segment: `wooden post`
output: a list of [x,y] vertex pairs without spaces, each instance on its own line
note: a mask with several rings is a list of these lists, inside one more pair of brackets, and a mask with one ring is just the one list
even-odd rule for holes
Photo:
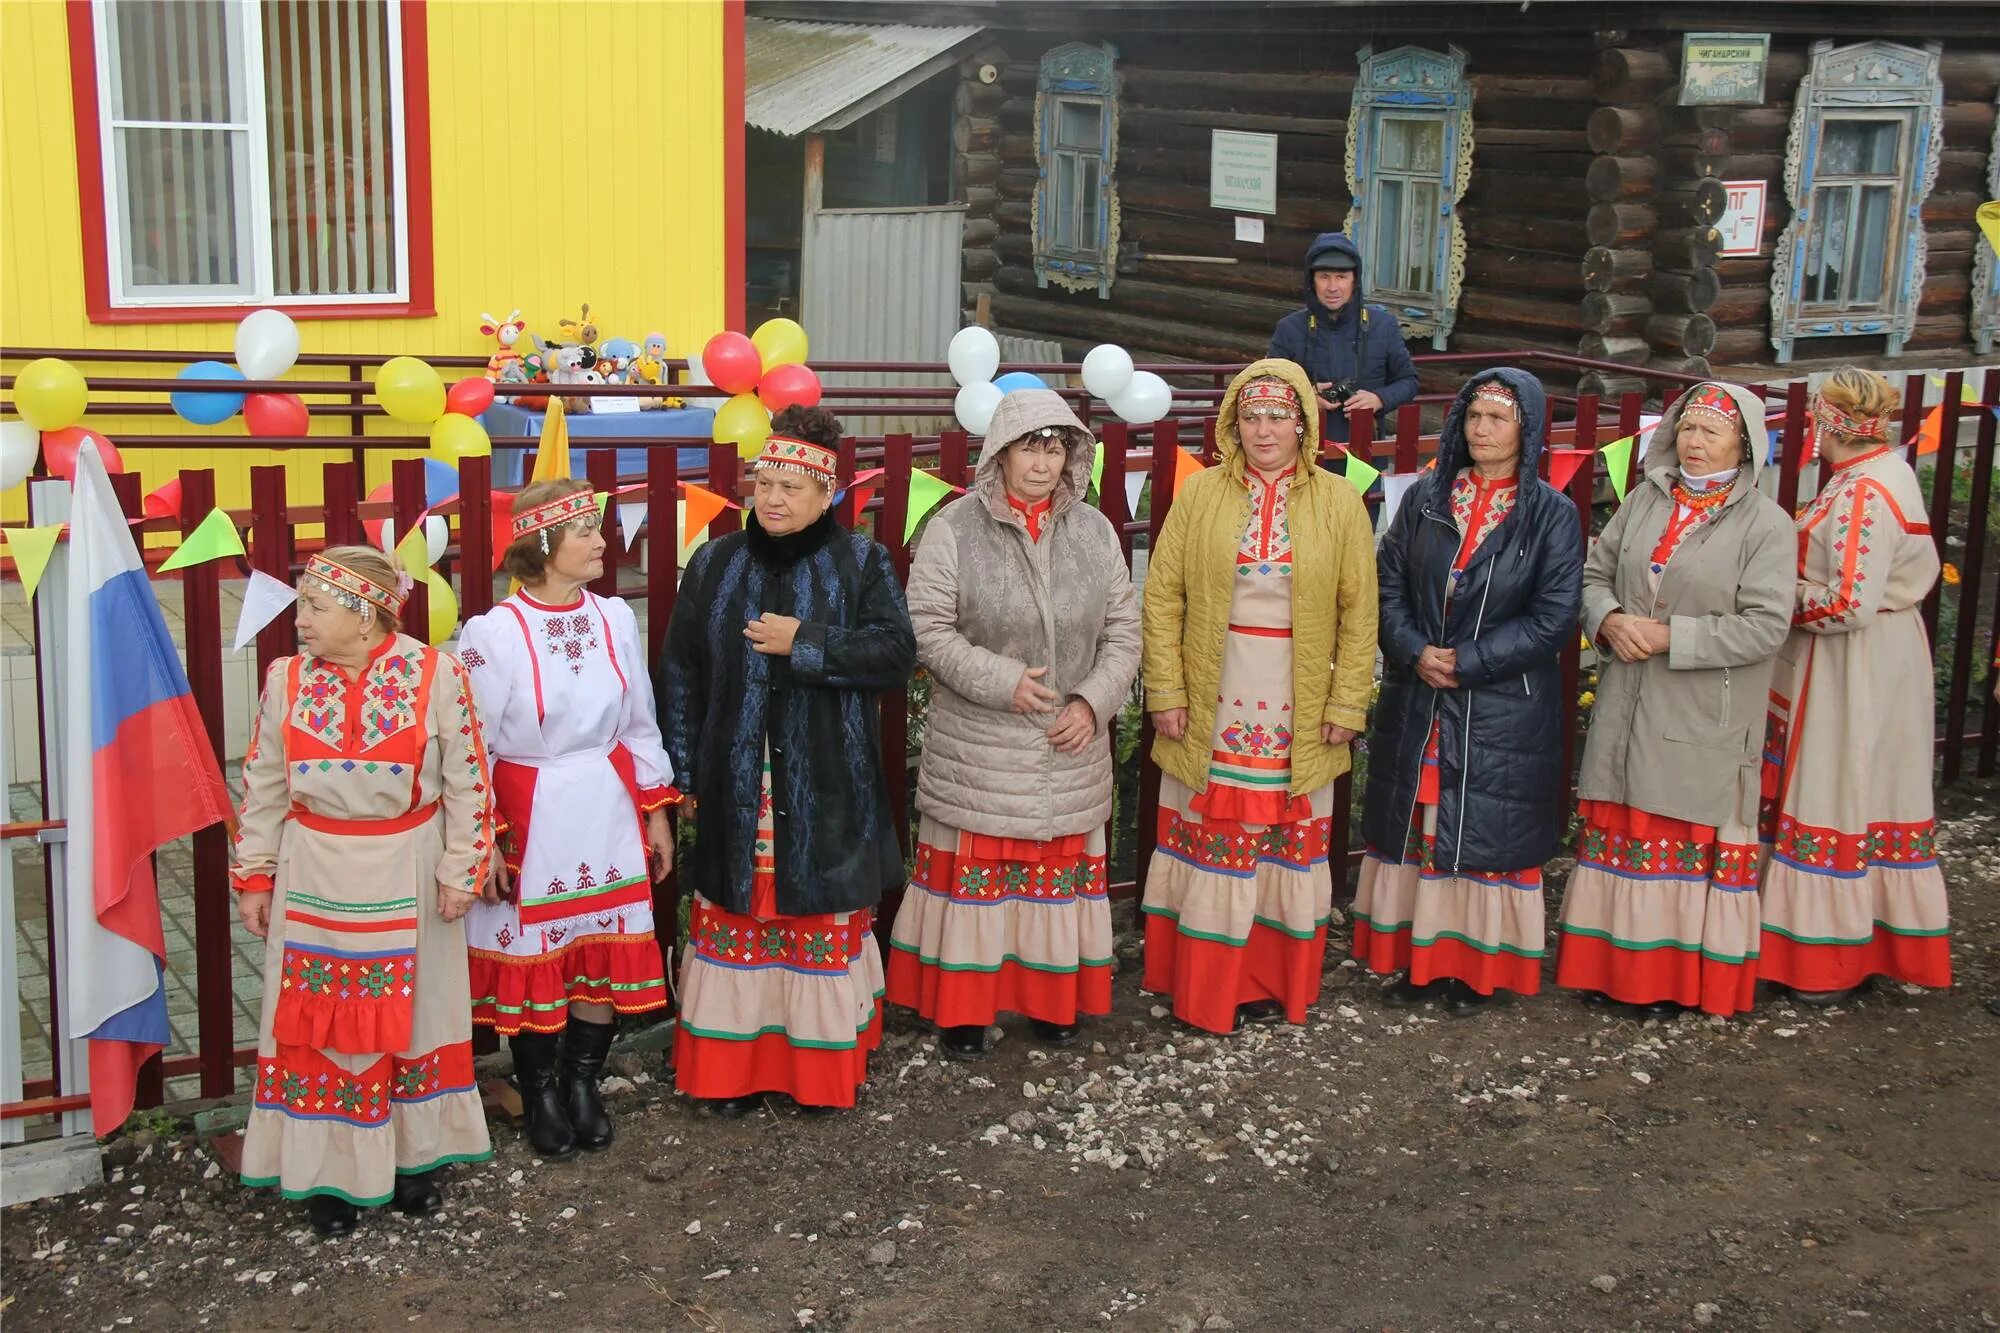
[[683,541],[677,506],[681,494],[677,476],[679,452],[678,448],[650,449],[647,460],[648,482],[645,533],[647,560],[646,580],[648,611],[648,667],[659,661],[677,594],[678,553]]
[[1800,499],[1799,492],[1803,462],[1803,446],[1806,415],[1807,383],[1801,380],[1788,385],[1781,441],[1778,504],[1788,514],[1796,512]]
[[[1948,560],[1951,554],[1947,543],[1956,460],[1956,444],[1964,371],[1951,369],[1946,375],[1939,407],[1938,449],[1935,456],[1930,519],[1931,535],[1941,562]],[[1932,646],[1934,658],[1943,584],[1940,580],[1934,584],[1922,603],[1927,642]],[[1976,519],[1985,517],[1981,511],[1975,511]]]
[[464,457],[459,463],[460,490],[459,501],[460,599],[463,618],[469,619],[491,609],[494,578],[494,563],[492,515],[491,456]]
[[[251,497],[254,514],[250,534],[250,562],[253,568],[290,585],[292,581],[293,529],[286,502],[286,469],[281,465],[255,467],[251,471]],[[294,652],[297,644],[296,615],[280,615],[259,631],[256,641],[257,676],[259,683],[275,661]]]
[[[1982,661],[1978,656],[1977,611],[1984,570],[1988,506],[1991,499],[1991,475],[1999,423],[1991,406],[1979,408],[1975,453],[1970,474],[1971,485],[1954,650],[1954,668],[1947,699],[1943,780],[1951,783],[1961,776],[1966,739],[1965,728],[1972,681],[1983,679],[1981,752],[2000,727],[2000,705],[1991,698],[1994,682],[1990,669],[1994,650],[1990,644]],[[1987,370],[1981,402],[1991,405],[2000,389],[2000,370]]]
[[[197,1033],[201,1096],[227,1097],[234,1093],[233,896],[229,889],[229,836],[223,825],[213,825],[192,835],[196,963]],[[189,685],[211,749],[219,765],[228,763],[224,748],[224,698],[218,562],[210,561],[181,570]],[[192,533],[216,506],[213,471],[181,471],[183,535]]]
[[[1161,773],[1151,756],[1156,733],[1149,713],[1142,702],[1138,827],[1135,861],[1135,894],[1143,896],[1151,859],[1157,840],[1157,811],[1160,799]],[[1148,556],[1158,550],[1160,537],[1173,501],[1173,489],[1177,469],[1178,425],[1169,418],[1152,424],[1152,466]]]
[[[420,528],[425,507],[426,481],[422,458],[397,459],[392,465],[392,498],[396,544],[400,545],[409,533]],[[403,610],[402,620],[404,631],[421,642],[430,643],[427,587],[419,578],[413,586]],[[401,562],[393,550],[388,553],[391,564],[401,570]]]
[[586,475],[597,493],[610,495],[603,509],[603,530],[606,540],[603,573],[589,584],[591,591],[603,597],[617,596],[618,590],[619,547],[617,517],[618,501],[615,494],[618,486],[617,453],[615,448],[591,450],[587,456]]

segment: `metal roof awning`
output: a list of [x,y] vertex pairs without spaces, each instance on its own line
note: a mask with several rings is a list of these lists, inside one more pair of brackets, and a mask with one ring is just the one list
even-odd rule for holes
[[928,27],[908,25],[824,23],[751,18],[745,22],[745,115],[748,125],[784,136],[845,128],[955,63],[983,29],[977,26]]

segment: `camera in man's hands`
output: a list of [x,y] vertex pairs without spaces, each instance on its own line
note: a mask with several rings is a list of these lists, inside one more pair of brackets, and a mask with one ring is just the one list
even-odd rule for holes
[[1323,383],[1317,386],[1322,397],[1332,405],[1334,411],[1344,411],[1351,396],[1357,392],[1359,387],[1353,379],[1344,379],[1339,381]]

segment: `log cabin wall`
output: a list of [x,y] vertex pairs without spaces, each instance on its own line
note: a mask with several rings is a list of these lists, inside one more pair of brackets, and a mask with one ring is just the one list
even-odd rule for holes
[[[1147,357],[1230,361],[1262,355],[1274,325],[1303,300],[1303,256],[1317,233],[1340,230],[1350,209],[1344,162],[1359,47],[1447,46],[1435,33],[1339,35],[1310,28],[1295,34],[1216,34],[1204,41],[1126,30],[1117,36],[1120,95],[1115,181],[1128,257],[1108,298],[1037,287],[1033,271],[1034,103],[1041,54],[1071,37],[1004,32],[961,65],[959,148],[968,209],[962,295],[968,319],[986,295],[998,329],[1060,340],[1071,352],[1114,340]],[[1490,36],[1480,37],[1466,75],[1473,92],[1473,174],[1461,208],[1469,250],[1452,350],[1574,347],[1583,332],[1587,122],[1595,105],[1588,35],[1511,46]],[[1236,241],[1233,215],[1209,206],[1210,133],[1217,128],[1279,135],[1278,212],[1266,218],[1263,244]],[[1450,387],[1459,372],[1427,379],[1426,388]],[[980,83],[979,70],[990,63],[1000,71],[994,84]]]
[[[1697,144],[1692,152],[1680,152],[1669,140],[1660,155],[1664,186],[1691,200],[1707,181],[1766,181],[1767,207],[1758,256],[1719,258],[1700,230],[1663,229],[1654,240],[1656,263],[1689,273],[1689,310],[1712,286],[1691,276],[1706,263],[1715,277],[1706,312],[1714,338],[1708,358],[1715,366],[1766,369],[1774,366],[1770,311],[1773,250],[1794,215],[1783,185],[1789,128],[1814,35],[1776,33],[1767,65],[1764,103],[1756,107],[1661,108],[1662,119]],[[1943,89],[1943,151],[1936,184],[1921,212],[1929,252],[1916,324],[1901,361],[1919,352],[1970,350],[1970,286],[1977,232],[1973,214],[1983,200],[2000,78],[2000,51],[1969,49],[1966,40],[1947,37],[1940,67]],[[1880,359],[1885,340],[1875,337],[1800,339],[1801,360]],[[1916,31],[1880,33],[1882,39],[1920,45],[1926,36]],[[1668,51],[1679,53],[1679,34],[1659,34]],[[1874,34],[1830,34],[1842,46]],[[1656,357],[1668,356],[1662,340],[1651,343]]]

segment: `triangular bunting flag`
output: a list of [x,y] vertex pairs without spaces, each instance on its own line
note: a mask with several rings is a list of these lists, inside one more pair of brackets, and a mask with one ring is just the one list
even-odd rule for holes
[[609,492],[598,492],[595,496],[600,525],[607,513],[608,505],[613,495]]
[[1206,469],[1206,465],[1193,455],[1177,448],[1175,463],[1174,494],[1177,498],[1179,489],[1189,478]]
[[1364,496],[1381,474],[1380,470],[1356,454],[1348,452],[1343,476]]
[[1627,489],[1627,474],[1630,467],[1635,440],[1635,436],[1626,436],[1602,446],[1597,452],[1603,455],[1614,492],[1619,501],[1624,501]]
[[1127,472],[1125,482],[1128,517],[1137,518],[1142,494],[1150,477],[1148,472]]
[[1556,489],[1566,491],[1579,468],[1593,455],[1593,451],[1577,449],[1550,449],[1547,454],[1549,461],[1549,484]]
[[551,397],[538,444],[537,458],[530,481],[567,479],[571,476],[568,433],[564,408],[561,398]]
[[1988,243],[1996,252],[2000,252],[2000,201],[1989,201],[1980,204],[1975,213],[1977,224]]
[[144,496],[143,513],[148,518],[162,517],[179,518],[182,507],[182,482],[177,476]]
[[512,513],[515,498],[513,494],[494,492],[491,497],[490,523],[491,527],[491,561],[494,571],[500,570],[507,548],[512,544]]
[[428,544],[423,524],[420,520],[399,540],[393,553],[400,567],[408,573],[413,580],[422,581],[429,567],[428,556]]
[[646,520],[649,506],[644,502],[626,502],[621,505],[619,516],[620,533],[623,549],[629,552],[640,528]]
[[1101,494],[1102,486],[1102,479],[1105,462],[1105,447],[1103,441],[1096,441],[1090,478],[1090,489]]
[[844,505],[844,525],[851,528],[857,525],[866,506],[879,488],[877,480],[885,469],[875,468],[857,473],[844,491],[836,498],[836,502]]
[[1940,446],[1942,427],[1942,404],[1933,407],[1925,414],[1915,438],[1918,456],[1924,456],[1936,453]]
[[1383,496],[1381,508],[1380,530],[1386,533],[1410,490],[1423,477],[1420,472],[1409,474],[1389,474],[1382,477]]
[[295,601],[298,594],[292,586],[260,570],[253,569],[243,593],[238,625],[232,651],[240,651]]
[[910,475],[908,507],[903,538],[905,544],[912,539],[921,519],[940,503],[956,492],[958,488],[952,487],[934,474],[914,469]]
[[31,601],[46,569],[57,541],[63,532],[62,523],[37,527],[21,527],[4,529],[6,544],[16,564],[17,572],[23,585],[25,599]]
[[225,511],[218,507],[212,510],[160,567],[160,573],[169,572],[228,556],[241,556],[246,553],[241,538]]
[[680,546],[685,549],[692,545],[697,534],[704,532],[715,517],[727,507],[727,502],[722,495],[691,483],[683,483],[684,511]]

